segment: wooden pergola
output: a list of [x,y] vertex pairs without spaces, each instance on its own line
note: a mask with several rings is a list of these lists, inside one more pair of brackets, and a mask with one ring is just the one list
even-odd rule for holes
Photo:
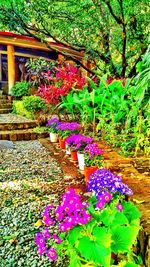
[[[42,57],[48,60],[61,60],[62,58],[61,53],[65,54],[67,56],[71,55],[80,61],[84,60],[83,59],[83,52],[77,52],[70,48],[71,47],[61,45],[51,41],[48,42],[49,46],[48,48],[47,44],[46,44],[36,40],[35,38],[24,36],[10,32],[0,32],[0,81],[1,83],[5,82],[6,85],[7,83],[7,93],[10,94],[10,91],[15,82],[18,80],[17,65],[18,67],[16,60],[18,60],[21,58],[27,59],[32,58]],[[5,80],[3,80],[3,59],[5,62],[6,67],[5,72]]]

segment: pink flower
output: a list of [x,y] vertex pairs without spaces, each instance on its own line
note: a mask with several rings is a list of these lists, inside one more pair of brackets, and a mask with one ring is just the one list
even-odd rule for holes
[[53,261],[55,261],[57,257],[56,250],[55,248],[51,247],[47,252],[46,254],[48,258],[52,260]]
[[98,209],[102,209],[104,207],[105,203],[102,199],[100,202],[99,200],[96,204],[96,208]]
[[116,206],[117,210],[120,212],[124,211],[123,210],[123,205],[122,207],[121,203],[118,203]]

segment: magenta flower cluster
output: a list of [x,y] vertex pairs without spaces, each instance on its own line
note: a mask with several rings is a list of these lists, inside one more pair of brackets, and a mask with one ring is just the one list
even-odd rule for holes
[[[48,228],[44,228],[42,232],[37,233],[35,237],[35,241],[38,248],[38,254],[41,256],[45,253],[48,258],[53,261],[56,260],[57,256],[56,249],[53,247],[52,247],[48,249],[46,245],[46,239],[50,239],[51,238],[51,234],[49,232]],[[53,240],[56,241],[56,236],[53,236]]]
[[79,224],[80,225],[86,224],[91,218],[91,216],[87,210],[85,209],[88,207],[88,203],[84,202],[81,202],[80,197],[75,193],[74,189],[69,189],[67,192],[66,191],[62,197],[62,200],[61,205],[60,205],[56,208],[55,213],[56,216],[58,221],[60,221],[59,230],[63,232],[67,232],[75,226]]
[[95,143],[91,144],[89,144],[85,147],[84,152],[84,154],[87,154],[89,159],[92,159],[95,155],[99,156],[97,155],[102,155],[103,151],[100,149],[99,148],[97,144]]
[[98,170],[91,174],[90,179],[88,185],[88,192],[94,191],[95,195],[98,196],[99,196],[107,191],[108,191],[114,194],[117,193],[119,193],[123,195],[129,195],[129,196],[133,194],[132,190],[124,183],[123,184],[122,179],[120,176],[116,175],[110,171],[106,169],[98,169]]
[[[86,202],[82,202],[79,195],[76,194],[74,189],[69,189],[63,194],[61,203],[54,209],[53,205],[48,205],[45,209],[43,213],[43,221],[45,225],[50,227],[50,226],[54,225],[57,220],[59,224],[58,229],[60,232],[64,232],[68,233],[68,231],[77,225],[83,225],[87,223],[88,221],[92,219],[91,214],[87,211],[87,207],[90,205]],[[48,248],[47,247],[46,243],[46,239],[50,239],[50,238],[58,244],[59,244],[63,241],[55,234],[51,236],[48,230],[48,228],[43,228],[45,229],[41,232],[37,233],[35,237],[35,241],[38,248],[38,252],[40,256],[42,256],[44,252],[51,260],[56,260],[57,256],[57,255],[56,251],[54,247]],[[55,215],[55,221],[52,217],[52,213],[54,217]]]
[[75,135],[74,135],[67,138],[66,143],[73,149],[71,150],[78,151],[84,151],[85,147],[89,144],[93,142],[95,140],[92,137],[86,136],[79,134]]
[[80,129],[80,125],[76,122],[61,122],[56,128],[57,130],[64,131],[69,130],[67,131],[72,131],[72,132]]

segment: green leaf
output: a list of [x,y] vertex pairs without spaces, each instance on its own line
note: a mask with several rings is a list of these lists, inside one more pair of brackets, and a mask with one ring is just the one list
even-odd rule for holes
[[72,245],[74,245],[78,238],[79,238],[81,230],[82,230],[82,227],[81,226],[77,226],[75,227],[69,231],[68,236],[67,238],[69,243]]
[[135,205],[130,202],[125,201],[122,203],[124,210],[123,208],[123,213],[127,218],[130,224],[134,222],[135,220],[139,219],[141,215],[140,212]]
[[123,266],[126,267],[140,267],[140,265],[133,263],[127,263]]
[[121,212],[117,212],[115,215],[113,223],[114,226],[114,224],[117,225],[117,224],[120,225],[124,225],[128,224],[128,220],[126,216]]
[[138,233],[138,227],[132,226],[117,226],[112,229],[112,250],[116,255],[118,251],[121,251],[123,253],[128,252],[131,248],[135,241]]
[[81,255],[81,256],[90,261],[101,264],[102,266],[109,267],[110,265],[110,248],[105,248],[105,247],[98,244],[92,240],[87,236],[84,236],[84,237],[80,239],[78,246],[79,247],[77,247]]
[[110,248],[111,240],[111,234],[109,233],[107,228],[105,227],[101,227],[95,226],[92,233],[95,237],[97,242],[98,242],[98,244],[108,248],[109,246]]

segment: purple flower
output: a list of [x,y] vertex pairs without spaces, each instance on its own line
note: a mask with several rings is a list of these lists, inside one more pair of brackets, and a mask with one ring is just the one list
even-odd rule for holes
[[85,165],[88,166],[92,166],[101,167],[103,164],[103,159],[102,155],[103,151],[100,149],[96,143],[91,143],[93,144],[89,144],[85,147],[84,151],[85,159]]
[[66,141],[69,146],[71,146],[71,148],[75,151],[84,151],[84,149],[87,145],[88,144],[92,143],[95,140],[92,137],[86,136],[80,134],[76,134],[78,135],[75,135],[68,137]]
[[53,261],[55,261],[57,258],[56,249],[52,247],[47,251],[47,253],[46,254],[49,259]]
[[91,144],[89,144],[85,147],[84,152],[86,155],[87,153],[90,160],[91,158],[92,160],[93,156],[98,155],[100,155],[104,152],[100,149],[99,149],[98,145],[95,143]]
[[42,232],[43,232],[44,239],[45,238],[50,238],[51,236],[49,232],[48,228],[44,228]]
[[116,206],[117,210],[120,212],[124,211],[123,210],[123,205],[122,207],[121,203],[118,203]]
[[55,223],[53,219],[49,216],[49,209],[47,206],[43,214],[43,222],[48,226],[54,225]]
[[37,251],[40,256],[44,255],[42,254],[46,252],[47,252],[47,248],[44,246],[40,247],[39,247]]
[[67,130],[74,132],[72,131],[79,130],[80,129],[80,125],[76,122],[72,122],[68,123],[70,122],[63,123],[63,122],[59,124],[56,128],[58,130],[64,131]]
[[54,233],[53,237],[57,244],[63,243],[62,242],[62,240],[55,234]]
[[44,235],[40,232],[38,232],[35,237],[35,241],[37,245],[37,246],[41,247],[45,246],[46,242],[45,241]]
[[105,202],[110,202],[112,198],[112,195],[110,193],[106,192],[103,196]]
[[49,129],[50,132],[56,133],[57,131],[57,129],[56,129],[59,124],[62,123],[56,118],[55,118],[48,120],[48,121],[46,125]]
[[105,201],[103,200],[99,200],[96,204],[96,208],[98,209],[102,209],[104,207],[105,203]]
[[56,125],[60,123],[59,119],[57,118],[53,118],[49,120],[48,121],[46,125],[48,127],[52,127],[50,126],[56,124]]
[[103,194],[104,195],[107,191],[107,193],[111,193],[116,194],[114,193],[119,193],[122,195],[132,195],[133,193],[131,189],[125,184],[122,181],[121,177],[118,176],[114,174],[110,171],[106,169],[99,169],[92,174],[91,173],[90,179],[88,185],[88,191],[91,192],[93,191],[98,198]]

